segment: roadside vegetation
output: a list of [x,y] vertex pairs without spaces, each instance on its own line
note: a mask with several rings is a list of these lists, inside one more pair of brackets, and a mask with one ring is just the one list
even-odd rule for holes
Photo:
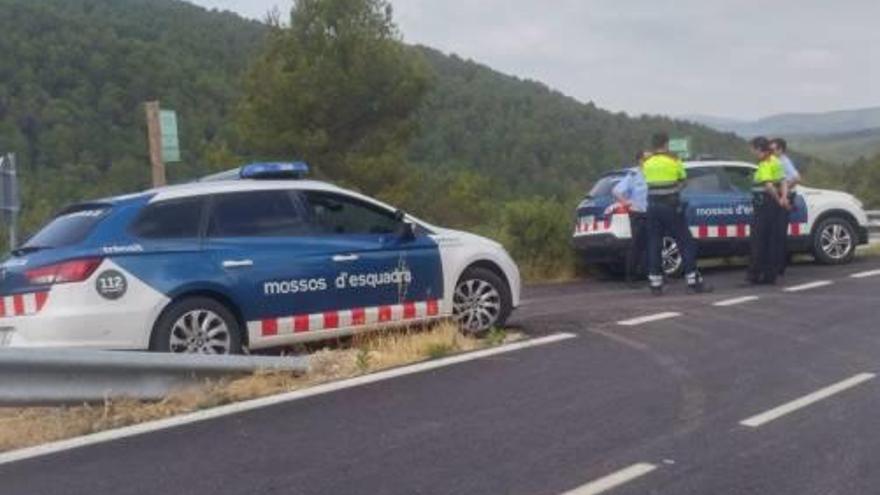
[[16,449],[169,417],[219,406],[301,389],[319,384],[348,378],[394,367],[503,344],[521,339],[523,335],[497,329],[480,339],[464,335],[452,323],[442,323],[426,329],[410,329],[363,334],[342,345],[322,349],[310,354],[310,372],[301,376],[288,372],[262,372],[243,377],[217,381],[207,381],[201,386],[182,390],[158,402],[127,400],[109,400],[102,404],[58,407],[0,408],[0,451]]

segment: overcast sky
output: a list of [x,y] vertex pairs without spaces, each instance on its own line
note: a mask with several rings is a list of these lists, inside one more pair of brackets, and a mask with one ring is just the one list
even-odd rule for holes
[[[696,113],[749,119],[781,112],[836,110],[880,105],[880,0],[678,0],[674,1],[630,0],[393,0],[395,18],[407,42],[424,44],[483,63],[503,72],[537,80],[583,101],[594,101],[599,107],[636,114],[645,113],[679,115]],[[200,5],[234,11],[258,19],[274,6],[280,6],[286,16],[291,4],[288,0],[189,0]]]

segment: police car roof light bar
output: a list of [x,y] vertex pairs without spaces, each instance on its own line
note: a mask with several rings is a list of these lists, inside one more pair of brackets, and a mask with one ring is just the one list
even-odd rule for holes
[[254,163],[243,166],[240,170],[240,178],[245,179],[302,179],[310,171],[308,165],[304,162],[299,161],[297,162],[270,162]]

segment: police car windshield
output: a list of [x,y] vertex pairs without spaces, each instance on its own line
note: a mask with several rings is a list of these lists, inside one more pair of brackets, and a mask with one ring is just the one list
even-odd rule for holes
[[92,230],[111,207],[105,204],[84,204],[68,208],[53,219],[26,242],[17,252],[22,253],[32,252],[36,250],[70,246],[82,241]]
[[624,175],[623,171],[618,173],[610,174],[600,178],[590,191],[587,196],[591,198],[595,198],[607,196],[610,196],[615,185],[621,180]]

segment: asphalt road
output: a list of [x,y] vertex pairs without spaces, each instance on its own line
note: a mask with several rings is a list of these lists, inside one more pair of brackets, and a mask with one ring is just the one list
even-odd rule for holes
[[717,292],[708,295],[688,296],[679,281],[660,299],[619,282],[584,282],[530,288],[512,323],[534,336],[571,331],[576,338],[207,421],[0,466],[1,494],[194,494],[559,494],[572,490],[581,494],[871,494],[880,486],[880,383],[872,375],[880,372],[880,336],[876,310],[880,299],[880,274],[852,279],[851,274],[880,270],[880,259],[865,259],[845,267],[794,266],[778,287],[744,287],[742,269],[713,269],[707,275]]

